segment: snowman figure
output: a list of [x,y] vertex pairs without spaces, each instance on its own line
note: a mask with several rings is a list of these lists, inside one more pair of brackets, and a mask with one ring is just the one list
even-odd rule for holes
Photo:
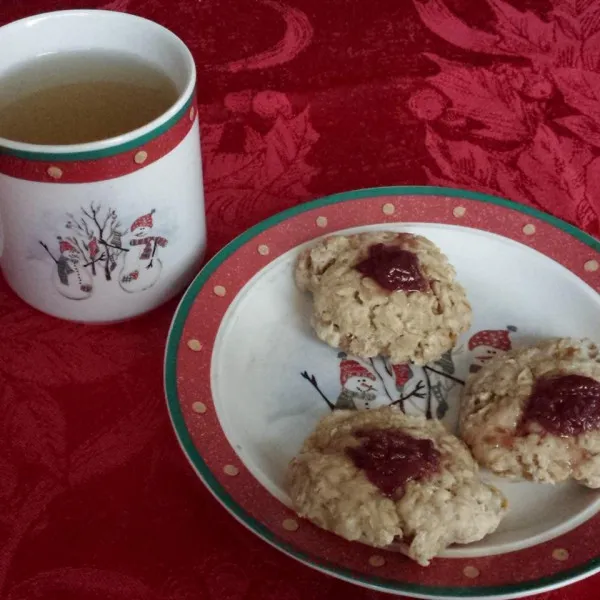
[[373,385],[377,382],[375,375],[356,360],[344,359],[340,361],[340,381],[342,389],[336,401],[335,406],[336,409],[357,410],[368,410],[383,404],[378,398],[377,388]]
[[54,261],[56,268],[53,273],[53,281],[56,288],[60,294],[67,298],[75,300],[83,300],[88,298],[92,295],[93,287],[92,278],[86,269],[83,262],[84,257],[76,246],[69,241],[59,237],[59,259],[55,258],[46,245],[40,242]]
[[162,270],[162,263],[156,255],[157,249],[166,247],[168,240],[164,237],[153,235],[150,231],[153,227],[153,216],[156,210],[152,209],[150,213],[141,216],[134,221],[130,228],[129,244],[130,248],[126,248],[124,265],[119,276],[119,282],[122,289],[130,293],[140,292],[153,286],[159,278]]
[[489,361],[499,355],[512,350],[512,343],[510,337],[510,333],[516,332],[517,328],[513,326],[509,326],[503,330],[489,330],[479,331],[471,337],[468,343],[469,350],[473,352],[473,361],[469,369],[471,373],[477,372]]

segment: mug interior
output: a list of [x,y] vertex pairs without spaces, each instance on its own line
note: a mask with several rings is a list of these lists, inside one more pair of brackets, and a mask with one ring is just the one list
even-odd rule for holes
[[154,22],[124,13],[96,10],[76,10],[47,13],[17,21],[0,28],[0,78],[21,65],[41,56],[53,53],[104,50],[134,55],[150,63],[168,75],[177,89],[178,99],[163,115],[140,128],[113,138],[88,143],[65,146],[41,146],[0,138],[0,147],[26,151],[45,151],[59,152],[88,151],[118,145],[144,134],[159,126],[179,112],[192,95],[195,84],[195,66],[190,51],[176,35]]

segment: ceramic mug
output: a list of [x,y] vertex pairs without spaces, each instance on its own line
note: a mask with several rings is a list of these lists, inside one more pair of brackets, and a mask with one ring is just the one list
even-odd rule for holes
[[108,50],[138,55],[170,76],[178,91],[178,101],[157,119],[130,133],[101,141],[77,145],[47,146],[19,143],[0,137],[0,267],[9,286],[28,304],[48,314],[65,319],[86,322],[115,322],[145,313],[178,294],[198,270],[205,251],[206,234],[199,134],[195,97],[196,70],[192,56],[183,42],[168,30],[148,20],[118,12],[77,10],[49,13],[21,20],[0,28],[0,78],[15,67],[42,54],[83,50]]

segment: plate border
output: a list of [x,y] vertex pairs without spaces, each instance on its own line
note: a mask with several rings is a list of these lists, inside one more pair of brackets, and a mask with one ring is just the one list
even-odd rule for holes
[[213,495],[233,517],[263,540],[289,556],[321,572],[374,590],[425,598],[518,598],[525,594],[549,591],[592,575],[600,570],[600,555],[584,564],[552,575],[523,583],[491,586],[458,587],[429,586],[410,583],[401,583],[387,579],[358,574],[350,570],[316,558],[295,548],[249,514],[236,502],[214,476],[196,448],[186,426],[179,402],[177,386],[177,358],[185,323],[197,295],[214,272],[236,251],[261,233],[282,222],[305,212],[350,200],[391,196],[440,196],[473,200],[506,208],[537,218],[569,234],[600,254],[600,242],[575,226],[535,208],[492,195],[453,188],[430,186],[390,186],[386,187],[367,188],[335,194],[300,204],[277,214],[255,225],[238,236],[223,248],[206,264],[187,289],[176,310],[168,334],[164,362],[164,385],[168,411],[178,441],[189,462],[205,485]]

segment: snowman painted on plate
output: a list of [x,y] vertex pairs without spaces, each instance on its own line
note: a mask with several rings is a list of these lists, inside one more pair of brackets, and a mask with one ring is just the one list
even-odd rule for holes
[[357,410],[367,410],[387,404],[380,399],[376,385],[377,381],[376,376],[364,366],[355,360],[345,358],[340,361],[340,381],[342,389],[336,401],[335,406],[336,409]]
[[55,263],[56,267],[53,273],[53,282],[55,287],[60,294],[65,297],[74,300],[85,300],[91,296],[93,289],[93,283],[91,275],[87,270],[84,264],[84,257],[78,248],[71,241],[58,237],[59,245],[59,257],[57,258],[52,254],[46,244],[40,242]]
[[[385,374],[378,372],[373,360],[371,360],[373,371],[357,359],[347,357],[346,352],[339,352],[338,357],[339,361],[339,381],[342,388],[335,401],[331,401],[320,387],[315,375],[309,374],[306,370],[300,373],[303,378],[310,383],[331,410],[367,410],[400,403],[407,398],[402,396],[395,401],[389,392],[384,381],[385,376],[389,379],[393,377],[396,389],[401,395],[405,386],[413,376],[413,372],[408,364],[385,366]],[[416,387],[407,397],[417,396],[423,398],[420,394],[420,387]]]
[[517,328],[513,326],[509,326],[505,329],[501,330],[489,330],[479,331],[471,337],[468,343],[468,348],[473,354],[473,359],[469,369],[471,373],[477,372],[492,359],[511,350],[512,348],[512,342],[510,338],[510,334],[516,332]]
[[158,248],[167,247],[168,239],[152,234],[154,209],[149,213],[141,216],[134,221],[130,228],[130,235],[127,237],[129,248],[124,247],[125,253],[124,264],[119,276],[119,283],[122,289],[129,293],[141,292],[152,287],[159,279],[162,269],[162,263],[157,254]]

